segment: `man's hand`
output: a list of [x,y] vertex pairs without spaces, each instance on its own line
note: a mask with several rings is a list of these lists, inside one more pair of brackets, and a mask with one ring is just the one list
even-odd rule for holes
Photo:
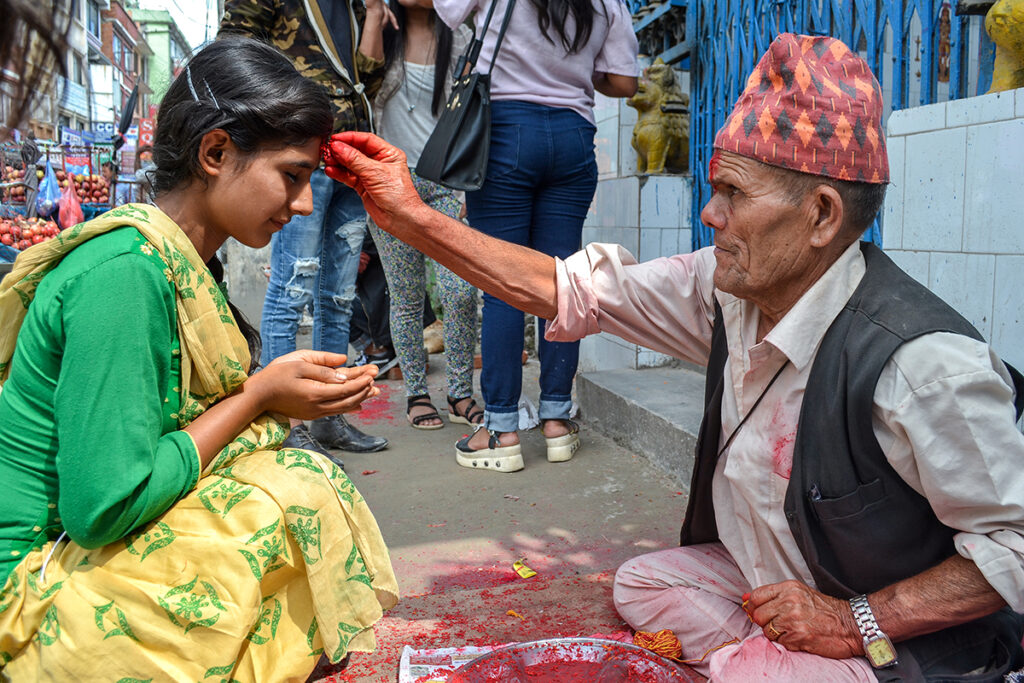
[[803,651],[831,658],[842,659],[863,655],[862,639],[848,602],[825,595],[798,581],[789,580],[780,583],[761,586],[744,597],[744,607],[751,619],[763,629],[767,638],[778,642],[790,651]]
[[373,134],[360,132],[343,132],[333,136],[328,140],[329,157],[326,161],[325,172],[328,176],[353,188],[361,198],[368,213],[377,225],[395,235],[395,216],[409,216],[416,208],[424,206],[414,186],[408,170],[406,156],[402,151]]

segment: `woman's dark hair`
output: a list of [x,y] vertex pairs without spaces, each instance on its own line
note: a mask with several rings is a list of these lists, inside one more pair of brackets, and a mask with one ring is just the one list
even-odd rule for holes
[[[538,16],[538,25],[542,34],[551,42],[555,43],[549,32],[549,28],[553,28],[564,48],[571,54],[579,52],[589,41],[593,29],[594,19],[598,11],[591,0],[531,0]],[[570,37],[566,24],[570,15],[575,23],[575,29]]]
[[[431,110],[434,116],[438,116],[444,104],[444,90],[450,65],[453,42],[453,31],[443,22],[438,19],[436,12],[431,9],[430,16],[434,30],[435,44],[434,83]],[[383,40],[386,67],[390,68],[393,63],[399,63],[404,79],[404,44],[407,13],[405,7],[397,0],[390,0],[389,6],[399,25],[397,30],[389,24],[384,27]]]
[[119,172],[118,165],[112,161],[109,160],[102,163],[101,167],[110,171],[114,174],[115,178]]
[[[333,125],[333,115],[327,95],[322,86],[300,75],[280,51],[255,39],[233,36],[214,41],[197,53],[169,87],[158,110],[153,147],[153,161],[157,167],[146,174],[157,197],[195,179],[205,180],[206,176],[199,163],[199,146],[204,135],[217,128],[225,131],[242,154],[254,154],[263,149],[298,145],[330,135]],[[261,344],[258,333],[235,306],[228,301],[232,313],[249,346],[252,359],[251,373],[258,365]],[[215,255],[206,265],[217,282],[223,282],[223,267]]]
[[264,148],[280,148],[326,137],[332,132],[333,116],[327,94],[322,86],[299,74],[285,56],[275,48],[251,38],[232,36],[214,41],[196,54],[168,88],[158,111],[153,146],[154,169],[147,174],[157,197],[194,179],[206,180],[199,162],[199,148],[203,136],[215,129],[224,130],[242,154],[253,154]]

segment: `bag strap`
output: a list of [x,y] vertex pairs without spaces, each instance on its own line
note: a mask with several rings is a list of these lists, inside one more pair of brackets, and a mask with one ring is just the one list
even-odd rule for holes
[[[461,78],[467,66],[472,70],[475,66],[480,52],[498,0],[492,0],[483,26],[478,37],[474,30],[474,37],[464,52],[457,61],[453,74],[456,81]],[[490,69],[488,73],[492,70],[505,33],[513,11],[516,0],[508,0],[505,14],[500,28]]]
[[498,35],[491,63],[488,72],[488,76],[492,72],[507,28],[513,12],[516,0],[508,0],[505,14]]

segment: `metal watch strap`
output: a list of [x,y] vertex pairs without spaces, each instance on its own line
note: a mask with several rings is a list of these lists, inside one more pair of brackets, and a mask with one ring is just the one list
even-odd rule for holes
[[859,595],[849,600],[855,620],[861,633],[866,656],[871,666],[877,669],[882,669],[894,666],[898,663],[897,653],[890,639],[880,628],[875,618],[865,595]]
[[861,594],[849,600],[855,619],[863,637],[871,640],[885,635],[881,630],[876,621],[867,599],[866,595]]

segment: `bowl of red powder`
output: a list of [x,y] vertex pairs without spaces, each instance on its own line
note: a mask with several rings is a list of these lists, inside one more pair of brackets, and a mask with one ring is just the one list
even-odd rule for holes
[[448,683],[683,683],[705,680],[690,669],[634,645],[616,641],[591,638],[558,638],[514,644],[494,650],[467,663],[455,671],[448,679]]

